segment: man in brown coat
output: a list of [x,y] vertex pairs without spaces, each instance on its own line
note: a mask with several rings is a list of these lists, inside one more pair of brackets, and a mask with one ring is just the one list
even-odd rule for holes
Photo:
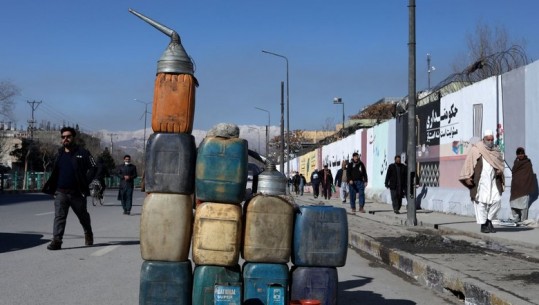
[[528,215],[529,195],[536,191],[536,183],[535,174],[534,174],[531,160],[526,156],[524,148],[520,147],[516,151],[516,158],[512,170],[511,194],[510,199],[510,206],[511,208],[513,221],[518,222],[526,220]]

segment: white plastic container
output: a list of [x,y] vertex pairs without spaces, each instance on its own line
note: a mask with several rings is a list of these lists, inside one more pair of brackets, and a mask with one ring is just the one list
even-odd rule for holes
[[188,260],[191,239],[193,216],[192,206],[193,200],[191,195],[170,194],[158,193],[150,193],[144,200],[141,217],[140,234],[140,247],[143,260],[166,261],[172,261],[179,262]]

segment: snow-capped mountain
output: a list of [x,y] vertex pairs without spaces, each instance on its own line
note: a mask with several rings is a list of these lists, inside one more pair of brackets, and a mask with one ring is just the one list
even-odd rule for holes
[[[103,148],[112,146],[121,149],[127,153],[139,152],[139,153],[143,152],[144,138],[144,129],[132,131],[116,131],[100,130],[94,135],[101,139]],[[248,125],[240,125],[240,138],[246,139],[248,141],[249,149],[265,154],[266,137],[266,126]],[[195,144],[199,145],[206,135],[207,131],[201,130],[193,130],[191,134],[195,137]],[[280,126],[270,126],[270,139],[280,134]],[[146,130],[146,141],[152,133],[151,127]]]

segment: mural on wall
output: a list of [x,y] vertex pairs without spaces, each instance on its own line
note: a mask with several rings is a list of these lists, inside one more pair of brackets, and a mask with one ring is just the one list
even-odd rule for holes
[[322,148],[322,162],[325,166],[326,163],[334,176],[335,176],[337,171],[341,168],[342,160],[351,160],[353,152],[357,152],[360,153],[361,139],[359,135],[361,131],[355,131],[357,132],[341,140],[327,145]]
[[372,148],[372,170],[370,171],[369,182],[369,186],[377,188],[385,188],[384,184],[386,172],[388,167],[391,162],[390,160],[391,158],[388,146],[389,144],[389,122],[384,122],[384,123],[374,126],[372,136],[373,141],[371,142]]
[[419,139],[418,144],[429,146],[439,145],[440,141],[440,125],[441,121],[440,108],[440,99],[417,108],[416,113],[418,119]]
[[442,115],[440,117],[440,158],[464,156],[466,149],[469,144],[469,141],[463,139],[463,131],[464,127],[463,118],[465,118],[465,108],[462,104],[462,98],[458,96],[453,97],[445,97],[441,99],[441,106],[440,106]]
[[498,146],[502,153],[506,152],[505,151],[505,147],[504,132],[503,126],[500,122],[497,126],[497,136],[496,143],[494,143]]
[[369,186],[375,188],[384,189],[385,187],[384,182],[388,167],[393,162],[393,158],[396,153],[396,133],[394,132],[396,127],[396,120],[391,120],[375,126],[371,128],[372,132],[367,132],[367,137],[368,141],[367,145],[368,157],[364,158],[367,160],[366,164],[369,177]]
[[316,158],[317,154],[315,149],[315,151],[310,152],[303,155],[299,158],[299,172],[305,176],[308,182],[309,180],[310,182],[310,176],[313,171],[317,168],[316,166],[317,162]]
[[361,130],[355,130],[357,131],[353,134],[340,141],[343,145],[342,146],[342,152],[343,150],[342,157],[341,155],[342,160],[351,160],[352,158],[352,154],[355,152],[361,154]]
[[440,166],[439,162],[423,162],[419,164],[419,177],[420,185],[428,187],[438,187],[440,178],[440,169],[439,171]]
[[340,167],[342,151],[341,147],[341,143],[335,142],[327,145],[322,148],[322,163],[324,167],[326,164],[331,171],[334,176],[336,172]]
[[458,137],[459,126],[458,125],[458,120],[456,117],[458,113],[458,109],[453,102],[450,106],[446,107],[441,107],[440,126],[440,139],[447,137],[452,139]]
[[447,107],[442,115],[440,109],[441,102],[438,100],[417,108],[418,143],[416,150],[416,160],[418,163],[418,174],[421,185],[430,186],[438,186],[440,173],[439,171],[440,143],[441,139],[445,140],[455,129],[450,128],[458,126],[455,121],[455,116],[459,109],[453,105],[453,110]]
[[373,165],[374,167],[373,156],[374,146],[377,139],[374,133],[374,128],[370,128],[365,130],[366,131],[363,135],[364,138],[365,136],[366,142],[366,148],[363,152],[362,150],[362,155],[360,155],[362,161],[365,165],[366,166],[367,174],[369,178],[369,186],[374,186],[371,182],[373,175]]

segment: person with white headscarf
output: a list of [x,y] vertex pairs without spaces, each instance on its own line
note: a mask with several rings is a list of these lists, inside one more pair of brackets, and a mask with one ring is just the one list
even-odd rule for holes
[[485,130],[483,136],[483,140],[472,145],[468,153],[459,177],[459,181],[469,188],[471,200],[474,204],[476,219],[477,223],[481,225],[480,231],[484,233],[495,233],[496,231],[492,224],[492,220],[496,218],[498,212],[501,206],[501,195],[505,188],[504,171],[504,163],[502,155],[499,149],[494,144],[494,136],[492,130]]

